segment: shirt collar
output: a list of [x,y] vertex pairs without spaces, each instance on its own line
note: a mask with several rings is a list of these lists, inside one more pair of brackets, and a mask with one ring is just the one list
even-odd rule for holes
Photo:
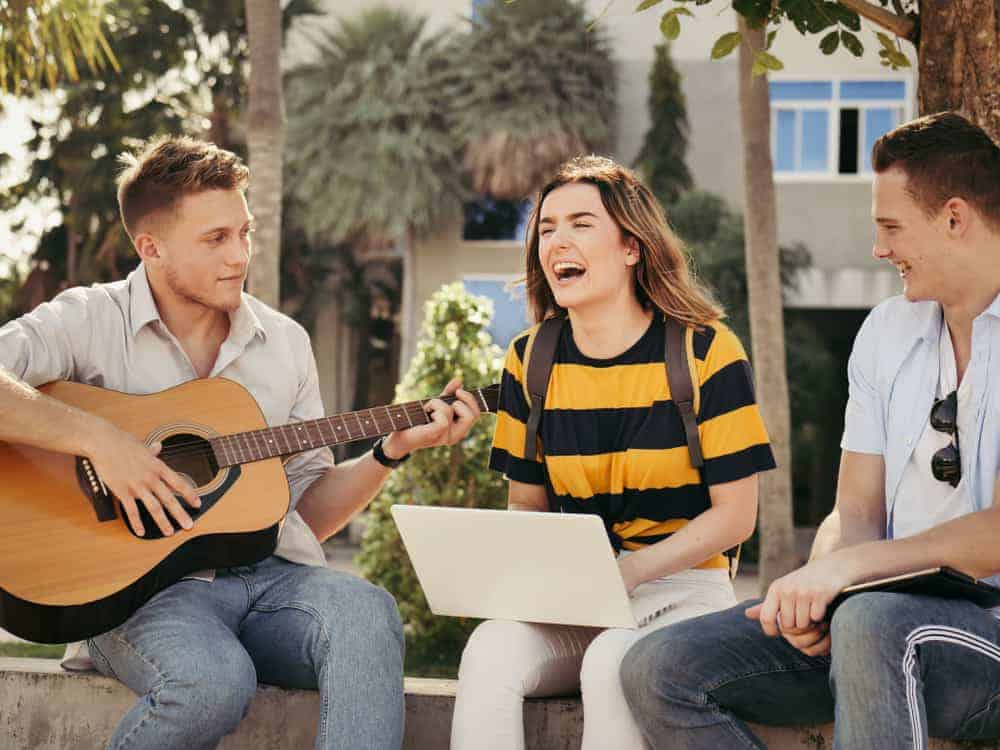
[[131,332],[134,337],[143,327],[152,322],[161,320],[147,278],[144,264],[140,263],[138,267],[131,272],[127,278],[130,294],[130,312]]
[[258,335],[262,340],[266,340],[266,330],[249,302],[249,295],[242,293],[240,306],[235,312],[230,313],[231,331],[230,336],[236,335],[247,341]]
[[[130,312],[131,332],[134,337],[145,326],[153,322],[163,323],[150,288],[144,263],[140,263],[127,277],[130,291]],[[247,293],[242,293],[240,307],[230,315],[231,330],[229,335],[247,341],[256,336],[266,340],[266,331],[259,318],[249,303]]]
[[1000,318],[1000,293],[994,299],[992,303],[987,307],[984,313],[991,316]]
[[931,301],[914,303],[914,324],[913,329],[917,341],[925,340],[937,343],[940,335],[940,330],[943,314],[939,303]]

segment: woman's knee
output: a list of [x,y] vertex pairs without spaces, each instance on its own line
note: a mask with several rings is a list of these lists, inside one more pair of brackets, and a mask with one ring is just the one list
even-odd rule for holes
[[534,642],[536,637],[532,630],[534,626],[512,621],[489,620],[480,624],[469,637],[462,654],[459,672],[459,681],[466,683],[484,681],[501,688],[521,691],[526,675],[539,659]]
[[585,698],[589,694],[600,695],[611,689],[616,689],[620,683],[620,671],[624,656],[636,639],[634,631],[611,629],[602,633],[593,640],[584,654],[581,669],[581,689]]

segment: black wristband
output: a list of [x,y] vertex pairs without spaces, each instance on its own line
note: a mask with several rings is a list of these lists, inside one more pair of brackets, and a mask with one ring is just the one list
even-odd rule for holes
[[384,452],[383,447],[384,437],[379,437],[372,446],[372,456],[378,463],[387,468],[394,469],[406,461],[411,457],[409,453],[398,459],[391,459]]

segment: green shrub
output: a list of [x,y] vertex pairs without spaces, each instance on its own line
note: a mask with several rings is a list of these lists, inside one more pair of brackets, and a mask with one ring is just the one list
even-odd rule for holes
[[[494,416],[482,416],[464,441],[454,446],[423,449],[393,473],[371,507],[367,527],[357,561],[363,576],[394,594],[404,622],[407,645],[407,672],[440,675],[453,674],[468,636],[478,621],[465,618],[435,617],[430,611],[390,514],[390,507],[396,503],[461,507],[498,508],[505,506],[506,488],[502,477],[488,468],[488,456],[492,440]],[[425,321],[414,359],[396,393],[396,401],[410,401],[438,394],[453,376],[460,376],[467,387],[477,387],[499,382],[503,355],[485,330],[492,316],[492,303],[487,299],[468,294],[459,282],[443,287],[427,303]]]

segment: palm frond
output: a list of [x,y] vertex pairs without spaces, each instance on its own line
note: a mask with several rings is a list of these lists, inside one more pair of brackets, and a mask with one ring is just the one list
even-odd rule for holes
[[24,0],[0,4],[0,92],[21,95],[29,94],[44,88],[54,88],[64,78],[74,82],[80,79],[79,63],[84,63],[92,73],[99,73],[109,67],[116,71],[120,70],[117,58],[108,43],[103,30],[106,0]]
[[378,7],[345,21],[317,39],[317,60],[291,73],[286,90],[289,120],[288,147],[289,190],[309,241],[322,245],[360,237],[369,245],[385,245],[407,232],[422,234],[430,231],[446,216],[458,213],[462,184],[460,148],[448,127],[444,111],[448,108],[435,76],[443,61],[444,36],[424,37],[424,19],[402,11]]
[[452,57],[462,61],[449,86],[456,135],[467,145],[465,160],[477,190],[499,198],[520,199],[535,189],[563,161],[584,152],[605,150],[611,145],[615,133],[616,73],[609,43],[600,28],[592,28],[582,4],[568,0],[536,0],[514,3],[496,0],[481,6],[467,33],[454,39]]

